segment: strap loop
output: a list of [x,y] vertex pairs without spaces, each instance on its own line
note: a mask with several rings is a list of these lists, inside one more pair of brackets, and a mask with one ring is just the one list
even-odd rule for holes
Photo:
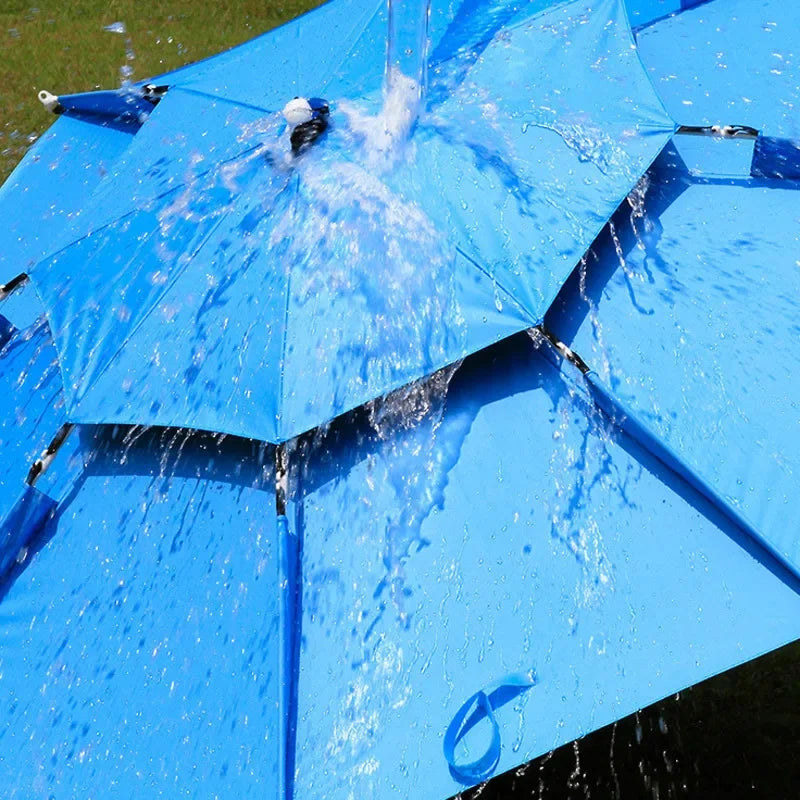
[[[444,755],[454,779],[464,784],[473,785],[481,782],[491,775],[497,766],[501,753],[501,732],[494,712],[500,707],[535,685],[535,679],[532,673],[518,673],[508,675],[480,690],[467,699],[456,713],[446,731],[443,743]],[[460,741],[483,719],[488,719],[492,727],[492,736],[486,751],[477,759],[466,764],[457,764],[455,758],[455,750]]]

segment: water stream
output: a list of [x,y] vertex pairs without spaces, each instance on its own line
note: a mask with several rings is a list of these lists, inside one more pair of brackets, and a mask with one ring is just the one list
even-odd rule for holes
[[390,97],[399,84],[406,80],[410,80],[414,86],[416,113],[423,102],[427,83],[429,33],[428,32],[431,9],[431,0],[388,0],[388,24],[386,45],[385,96]]

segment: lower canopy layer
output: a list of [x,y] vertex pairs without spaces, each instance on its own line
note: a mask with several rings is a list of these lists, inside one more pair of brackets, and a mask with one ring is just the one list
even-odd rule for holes
[[[300,715],[297,796],[336,797],[343,791],[326,783],[314,766],[322,752],[330,769],[353,796],[442,796],[458,791],[442,753],[442,739],[453,716],[469,696],[510,673],[534,671],[536,685],[497,712],[503,746],[498,770],[508,769],[721,669],[797,636],[795,584],[779,569],[773,572],[742,537],[677,480],[626,439],[614,440],[550,365],[524,341],[464,368],[452,382],[441,421],[364,445],[357,459],[347,458],[358,438],[343,437],[325,461],[308,460],[297,511],[305,529],[303,651],[299,688]],[[456,752],[462,763],[481,757],[490,737],[487,723],[467,751]]]
[[202,443],[172,431],[113,438],[108,430],[96,436],[73,434],[76,448],[92,464],[74,475],[71,490],[30,548],[29,565],[4,592],[0,630],[0,683],[4,701],[0,740],[0,774],[7,797],[86,796],[91,787],[102,786],[104,798],[153,797],[174,792],[195,796],[277,796],[282,730],[279,712],[279,575],[273,493],[261,489],[262,472],[252,448],[239,444],[220,453],[206,436]]
[[[505,770],[679,689],[800,636],[800,596],[792,579],[696,495],[629,441],[612,436],[552,364],[523,336],[465,363],[442,398],[444,380],[374,407],[370,418],[353,416],[291,453],[295,498],[289,508],[289,527],[304,539],[295,797],[447,797],[459,790],[442,751],[445,731],[465,699],[511,672],[531,674],[536,684],[497,710],[501,749],[498,770]],[[169,431],[85,431],[70,440],[78,457],[56,463],[73,476],[24,569],[6,588],[0,632],[0,683],[5,698],[0,777],[14,798],[54,790],[77,796],[89,785],[105,785],[111,799],[173,790],[244,796],[256,786],[265,797],[278,797],[280,709],[278,628],[280,591],[270,458],[255,445]],[[489,741],[485,720],[455,750],[459,764],[479,757]],[[428,406],[432,414],[414,426],[410,412]]]

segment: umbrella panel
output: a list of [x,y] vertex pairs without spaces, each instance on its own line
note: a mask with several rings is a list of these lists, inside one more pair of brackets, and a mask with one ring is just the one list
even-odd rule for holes
[[26,272],[44,257],[72,241],[74,237],[62,236],[62,230],[68,227],[74,216],[82,211],[91,195],[119,157],[133,140],[133,134],[62,116],[34,145],[20,164],[0,189],[0,212],[4,221],[3,245],[0,249],[0,282],[4,283],[21,273]]
[[775,0],[764,0],[756,4],[743,0],[715,0],[662,20],[638,32],[637,43],[643,61],[652,77],[655,88],[673,118],[681,124],[735,124],[752,126],[772,136],[800,139],[800,126],[795,109],[800,101],[800,89],[796,80],[798,52],[796,33],[800,24],[800,10],[796,5]]
[[263,448],[237,443],[224,459],[211,439],[187,441],[186,432],[159,431],[126,438],[122,432],[86,436],[75,445],[91,465],[73,475],[73,487],[37,541],[32,565],[4,592],[0,660],[6,711],[0,733],[0,770],[8,797],[28,797],[57,790],[78,796],[92,786],[103,786],[104,797],[119,798],[157,794],[170,788],[205,794],[277,797],[283,731],[279,695],[279,574],[273,492],[259,460],[266,458]]
[[[444,733],[461,704],[475,692],[510,673],[534,671],[537,685],[497,712],[502,748],[498,771],[506,770],[700,679],[796,637],[797,582],[682,482],[625,438],[612,436],[563,376],[524,339],[492,348],[491,355],[470,359],[452,381],[444,409],[417,428],[367,435],[334,429],[319,450],[300,451],[295,458],[303,465],[294,525],[304,531],[303,640],[299,685],[297,794],[305,797],[372,796],[450,796],[458,790],[442,751]],[[458,757],[463,764],[481,756],[489,740],[486,721]],[[315,768],[324,759],[328,776]]]

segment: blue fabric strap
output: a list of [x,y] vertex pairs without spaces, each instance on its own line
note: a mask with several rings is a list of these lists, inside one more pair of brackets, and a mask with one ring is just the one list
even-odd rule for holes
[[299,614],[298,585],[300,569],[298,537],[290,531],[288,519],[285,514],[278,514],[277,519],[277,533],[280,550],[279,573],[280,596],[279,617],[280,621],[279,658],[279,669],[281,692],[281,720],[282,730],[278,745],[281,749],[280,762],[283,766],[279,781],[279,800],[286,800],[293,796],[294,756],[297,712],[297,678],[299,667]]
[[[517,673],[508,675],[480,690],[467,699],[454,716],[445,734],[443,745],[444,755],[454,779],[464,784],[471,785],[481,782],[491,775],[499,762],[501,751],[501,738],[500,729],[494,711],[523,692],[535,685],[535,679],[531,673]],[[468,732],[486,717],[492,726],[491,740],[485,752],[477,759],[466,764],[457,764],[455,758],[455,748]]]

